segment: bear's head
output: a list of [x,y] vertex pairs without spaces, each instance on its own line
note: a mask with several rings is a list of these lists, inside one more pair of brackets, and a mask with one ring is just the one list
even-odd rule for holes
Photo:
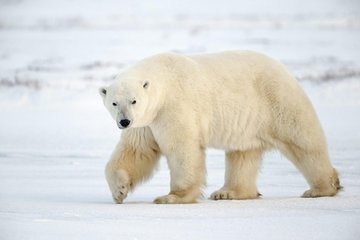
[[150,82],[148,81],[135,79],[121,78],[115,81],[114,83],[107,87],[101,87],[99,90],[100,95],[102,96],[103,102],[105,106],[108,110],[120,129],[123,129],[133,127],[142,127],[146,126],[150,124],[152,120],[151,116],[154,114],[148,111],[151,111],[149,101]]

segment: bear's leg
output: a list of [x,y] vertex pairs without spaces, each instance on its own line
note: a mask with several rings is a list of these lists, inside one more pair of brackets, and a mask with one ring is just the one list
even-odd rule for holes
[[164,196],[159,197],[154,200],[154,203],[161,204],[174,204],[195,203],[202,193],[201,189],[205,184],[206,169],[205,162],[205,150],[200,147],[195,147],[196,143],[192,146],[184,147],[178,147],[177,149],[173,149],[173,152],[167,156],[168,163],[170,171],[171,183],[171,189],[169,194]]
[[137,184],[148,179],[152,174],[157,165],[160,158],[160,149],[155,141],[150,128],[145,127],[143,128],[132,128],[123,131],[120,142],[115,149],[109,162],[108,162],[105,170],[106,178],[114,200],[117,203],[122,203],[127,196],[128,192],[134,189]]
[[303,197],[313,197],[334,196],[341,188],[337,172],[332,166],[329,159],[326,147],[318,147],[315,151],[314,148],[311,150],[302,148],[292,143],[287,143],[282,146],[281,152],[289,159],[290,159],[303,175],[309,184],[311,188],[303,194]]
[[256,183],[257,176],[261,161],[263,150],[260,149],[256,150],[252,150],[244,152],[237,151],[231,152],[226,152],[226,163],[225,184],[220,190],[216,191],[211,195],[211,199],[216,200],[246,199],[251,199],[258,198],[260,194],[258,193]]

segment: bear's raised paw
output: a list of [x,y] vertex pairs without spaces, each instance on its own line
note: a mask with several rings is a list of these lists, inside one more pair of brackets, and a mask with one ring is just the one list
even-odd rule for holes
[[115,187],[112,191],[112,196],[114,201],[118,204],[122,204],[124,199],[126,198],[128,193],[128,188],[124,185],[119,186]]

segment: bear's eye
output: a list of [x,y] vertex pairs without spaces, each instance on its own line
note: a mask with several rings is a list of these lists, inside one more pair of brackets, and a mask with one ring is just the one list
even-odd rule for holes
[[117,106],[117,105],[114,101],[112,104],[113,106]]
[[135,103],[136,105],[136,100],[135,100],[130,103],[134,105]]

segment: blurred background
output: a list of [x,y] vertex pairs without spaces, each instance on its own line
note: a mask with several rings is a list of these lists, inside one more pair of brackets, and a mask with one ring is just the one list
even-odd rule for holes
[[358,0],[312,0],[294,1],[281,0],[267,1],[263,0],[245,1],[237,0],[211,1],[202,0],[194,1],[162,1],[158,0],[140,1],[109,0],[101,1],[73,0],[56,1],[36,0],[0,0],[1,49],[0,47],[1,72],[0,87],[22,86],[34,89],[42,89],[47,87],[78,88],[90,87],[109,80],[124,67],[148,55],[166,51],[178,52],[186,54],[210,52],[234,49],[250,49],[264,52],[283,61],[294,70],[295,75],[301,80],[321,81],[326,80],[342,80],[346,78],[359,77],[359,50],[360,5]]

